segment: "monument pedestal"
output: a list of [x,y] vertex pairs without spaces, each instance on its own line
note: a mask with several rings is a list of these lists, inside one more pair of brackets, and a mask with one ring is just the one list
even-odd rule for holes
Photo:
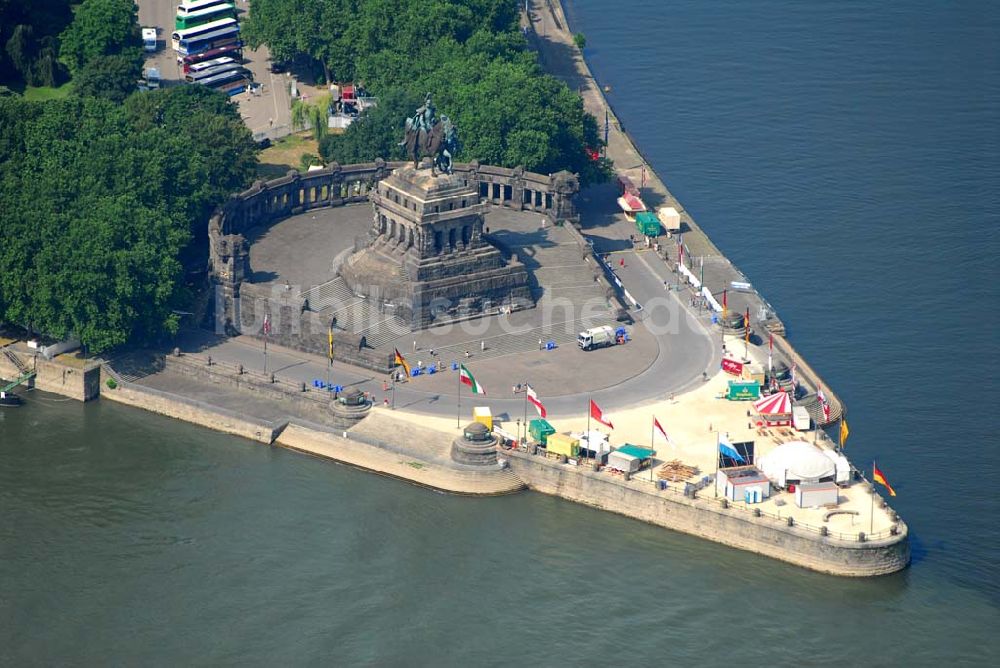
[[341,275],[354,292],[376,301],[392,303],[397,315],[416,329],[429,326],[440,320],[477,314],[502,305],[519,306],[533,305],[525,267],[515,258],[505,260],[500,251],[483,238],[483,210],[476,187],[470,185],[458,174],[432,174],[432,170],[403,167],[380,182],[371,195],[374,216],[368,246],[350,257],[341,268]]

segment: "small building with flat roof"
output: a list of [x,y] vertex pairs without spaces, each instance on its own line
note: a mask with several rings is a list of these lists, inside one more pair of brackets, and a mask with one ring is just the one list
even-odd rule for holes
[[754,466],[740,466],[720,469],[716,475],[716,488],[725,498],[731,501],[743,501],[747,503],[759,503],[770,496],[771,489],[769,479],[758,469]]

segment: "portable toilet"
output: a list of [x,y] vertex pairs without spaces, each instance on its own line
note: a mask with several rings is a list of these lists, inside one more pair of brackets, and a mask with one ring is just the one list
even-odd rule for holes
[[529,435],[535,440],[539,442],[543,445],[547,445],[547,440],[548,436],[556,432],[553,426],[545,419],[538,418],[530,421],[529,426]]
[[483,424],[488,430],[493,431],[493,420],[490,408],[488,406],[484,407],[473,407],[473,421]]

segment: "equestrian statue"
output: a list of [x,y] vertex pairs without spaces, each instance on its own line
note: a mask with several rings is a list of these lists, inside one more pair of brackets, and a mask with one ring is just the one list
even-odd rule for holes
[[456,128],[447,116],[437,117],[435,108],[428,93],[422,106],[417,109],[415,115],[406,119],[405,128],[405,138],[399,145],[405,148],[416,169],[422,157],[432,157],[432,174],[436,176],[436,169],[446,174],[452,173],[453,158],[459,148]]

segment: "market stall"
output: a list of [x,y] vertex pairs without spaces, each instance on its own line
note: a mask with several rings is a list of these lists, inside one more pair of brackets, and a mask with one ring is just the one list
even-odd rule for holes
[[791,399],[785,391],[780,391],[760,399],[754,403],[754,410],[759,416],[758,426],[791,426],[792,414],[792,406]]

